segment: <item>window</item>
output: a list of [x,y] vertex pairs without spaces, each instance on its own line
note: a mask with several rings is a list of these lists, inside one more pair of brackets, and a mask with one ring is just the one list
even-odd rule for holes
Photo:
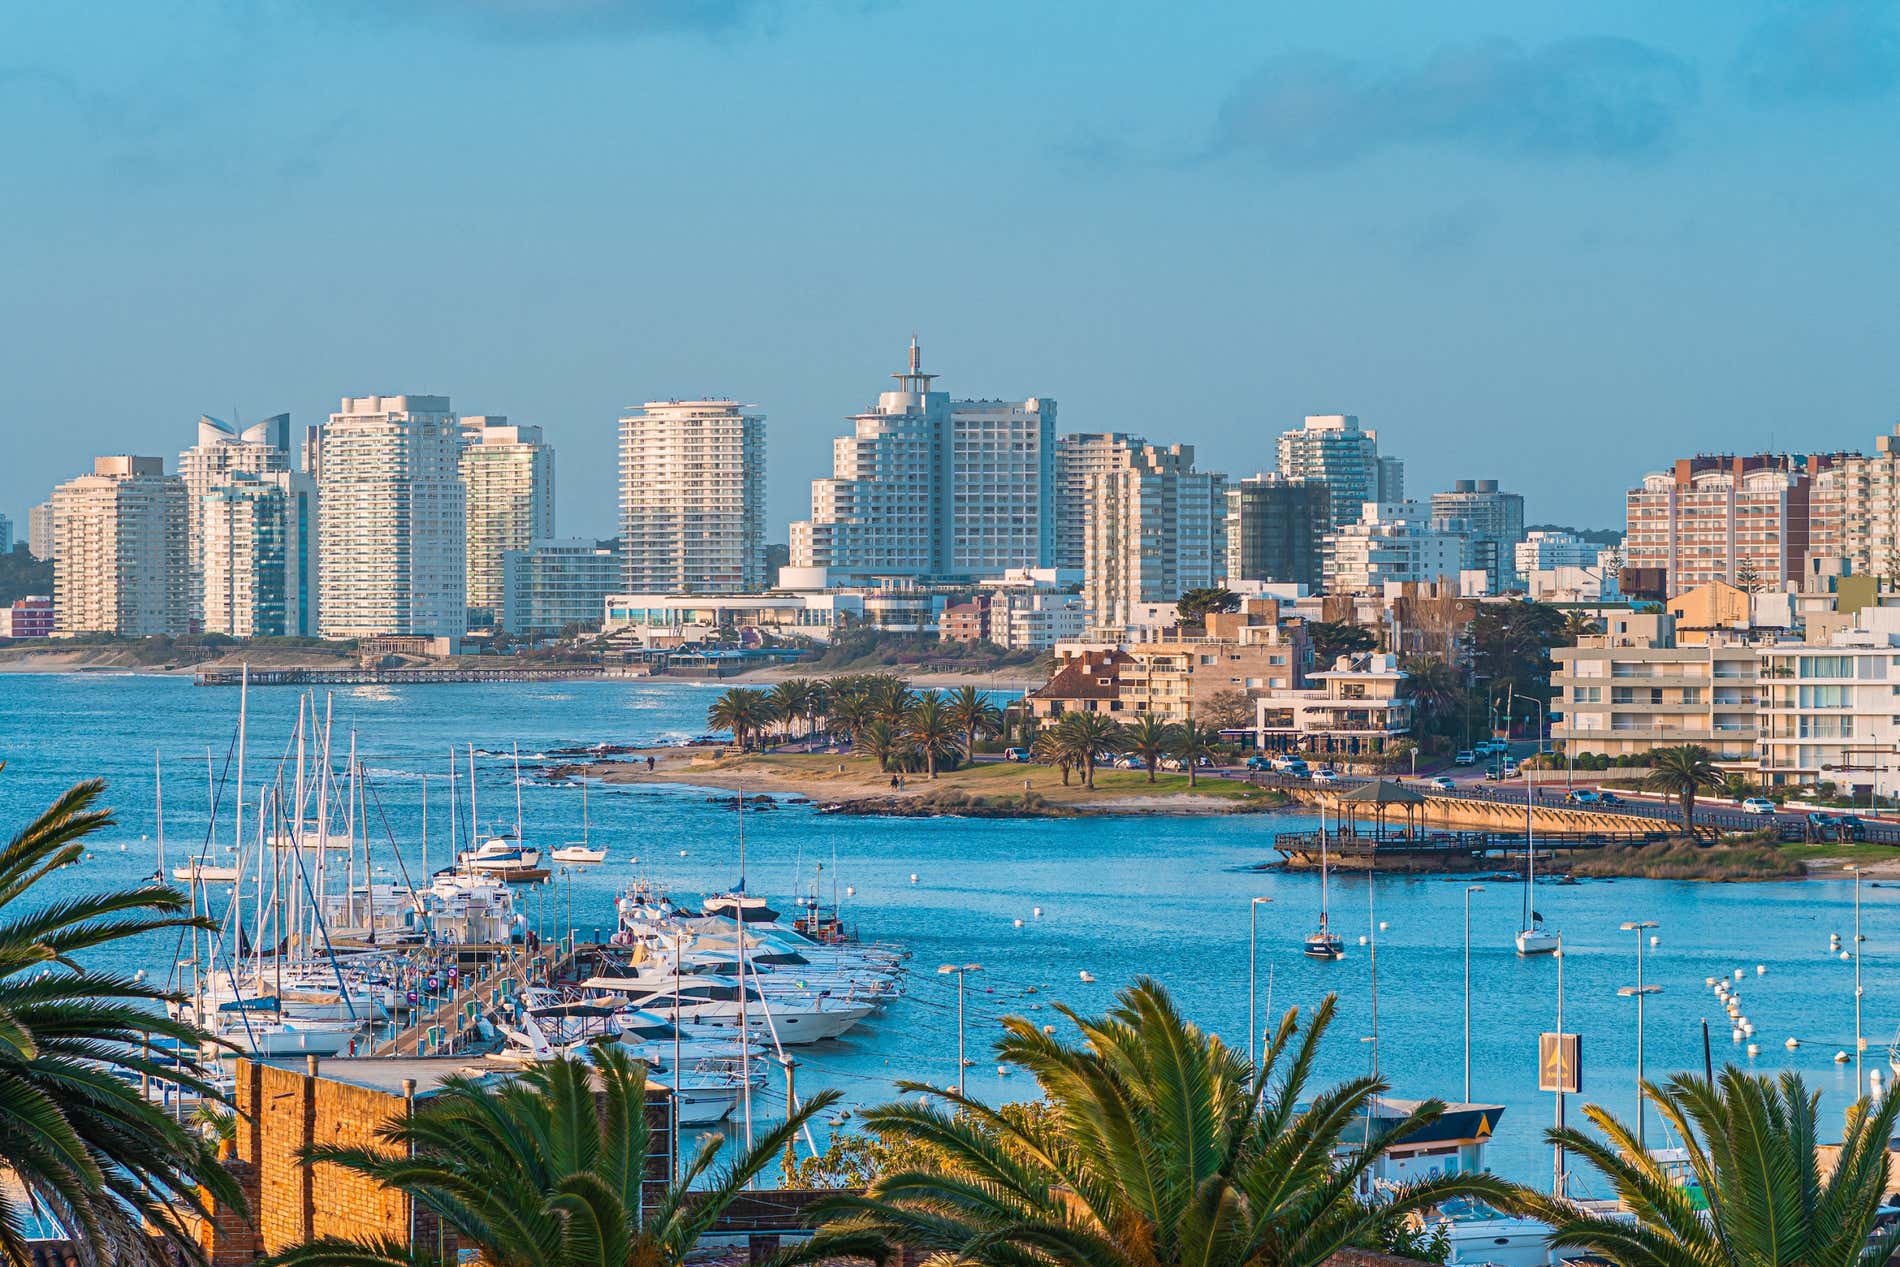
[[1804,655],[1798,657],[1797,675],[1802,678],[1850,678],[1854,676],[1853,661],[1854,657],[1841,655]]

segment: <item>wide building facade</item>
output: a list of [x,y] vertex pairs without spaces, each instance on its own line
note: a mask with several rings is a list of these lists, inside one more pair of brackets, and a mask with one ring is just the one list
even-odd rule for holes
[[55,560],[55,637],[97,633],[125,636],[179,635],[191,631],[192,605],[187,587],[187,492],[182,479],[165,474],[161,457],[109,456],[95,459],[93,472],[56,487],[52,500],[55,539],[60,543]]
[[572,626],[600,627],[607,596],[619,590],[622,571],[618,542],[572,539],[534,542],[527,550],[509,551],[504,557],[504,596],[499,625],[512,635],[529,636],[553,634]]
[[290,469],[290,415],[278,414],[244,428],[204,414],[198,419],[196,443],[179,454],[177,474],[185,484],[190,505],[187,513],[188,587],[194,620],[211,633],[201,604],[205,591],[202,511],[207,494],[235,474],[260,474]]
[[1093,627],[1108,632],[1136,625],[1140,609],[1148,603],[1171,603],[1187,590],[1217,585],[1225,568],[1225,475],[1194,470],[1194,447],[1178,444],[1165,447],[1146,445],[1128,456],[1127,463],[1101,472],[1090,483],[1083,590]]
[[492,626],[504,601],[503,557],[510,551],[525,550],[535,541],[553,537],[555,525],[554,498],[555,454],[539,426],[511,424],[502,416],[464,416],[459,423],[463,446],[460,457],[460,471],[465,490],[466,596],[470,626]]
[[458,423],[447,396],[399,395],[344,398],[324,427],[319,450],[320,546],[319,625],[324,638],[356,638],[387,634],[458,638],[466,632],[466,513]]
[[633,592],[706,593],[754,593],[765,586],[764,510],[766,491],[766,417],[754,407],[720,399],[650,401],[619,420],[620,587]]

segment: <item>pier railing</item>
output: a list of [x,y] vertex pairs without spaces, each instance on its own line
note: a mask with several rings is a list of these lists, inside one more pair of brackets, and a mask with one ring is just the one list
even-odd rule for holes
[[[600,664],[564,665],[413,668],[304,668],[248,670],[248,681],[251,686],[312,685],[394,685],[557,681],[603,677],[604,671]],[[198,686],[238,686],[246,677],[242,669],[217,669],[199,671],[193,679]]]
[[415,1013],[409,1026],[377,1044],[370,1054],[377,1056],[453,1055],[467,1044],[470,1035],[484,1012],[503,1010],[505,1005],[528,985],[564,977],[577,956],[577,951],[560,943],[543,943],[533,952],[524,946],[513,946],[506,954],[483,962],[436,1005]]

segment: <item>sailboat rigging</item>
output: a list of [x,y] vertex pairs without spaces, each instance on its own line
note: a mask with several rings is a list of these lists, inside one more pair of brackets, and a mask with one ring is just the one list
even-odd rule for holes
[[1305,938],[1303,949],[1308,957],[1335,962],[1344,956],[1344,940],[1330,929],[1328,908],[1329,862],[1327,847],[1327,832],[1324,801],[1320,802],[1321,892],[1319,927]]

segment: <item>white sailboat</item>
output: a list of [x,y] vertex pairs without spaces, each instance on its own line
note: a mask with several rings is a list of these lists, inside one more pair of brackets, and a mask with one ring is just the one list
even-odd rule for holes
[[1561,934],[1544,926],[1541,914],[1535,910],[1534,899],[1535,850],[1533,816],[1534,794],[1534,766],[1527,764],[1524,768],[1526,780],[1526,864],[1521,925],[1515,936],[1516,951],[1521,956],[1555,953],[1561,944]]
[[1308,957],[1328,961],[1338,961],[1344,954],[1343,938],[1331,930],[1329,925],[1328,898],[1329,865],[1324,801],[1320,805],[1320,837],[1322,858],[1321,879],[1321,902],[1318,928],[1304,939],[1303,951]]
[[587,799],[587,783],[582,779],[583,838],[581,842],[568,844],[553,850],[551,855],[554,861],[565,864],[595,864],[605,861],[606,850],[592,847],[589,841],[589,825]]

